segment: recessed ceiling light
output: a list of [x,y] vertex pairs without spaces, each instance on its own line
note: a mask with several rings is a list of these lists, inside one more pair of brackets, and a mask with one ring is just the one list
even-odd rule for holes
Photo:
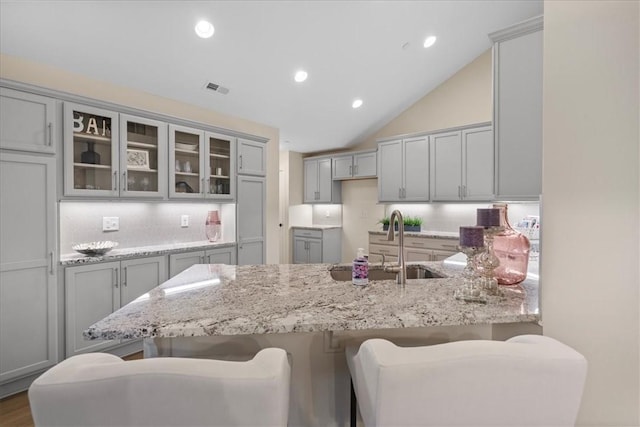
[[294,78],[296,82],[302,82],[306,80],[308,76],[308,74],[307,72],[303,70],[300,70],[296,72]]
[[203,20],[202,20],[197,23],[195,27],[195,31],[198,36],[202,38],[210,38],[214,33],[214,27],[210,22]]
[[426,48],[431,47],[436,41],[436,36],[430,36],[426,38],[423,46]]
[[363,102],[361,99],[355,99],[352,104],[352,108],[356,109],[362,106]]

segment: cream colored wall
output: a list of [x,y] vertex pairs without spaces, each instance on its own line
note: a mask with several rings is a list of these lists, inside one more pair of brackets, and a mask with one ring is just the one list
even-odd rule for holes
[[377,148],[376,140],[392,136],[436,130],[477,123],[492,121],[492,55],[489,49],[421,99],[366,140],[354,147],[354,149]]
[[[491,50],[485,52],[427,95],[390,122],[374,135],[353,149],[377,148],[376,139],[393,136],[441,129],[463,125],[492,121],[492,69]],[[368,231],[379,228],[378,222],[384,215],[384,205],[377,203],[377,180],[346,180],[342,183],[343,227],[342,262],[350,262],[355,255],[358,247],[368,247]]]
[[589,369],[586,387],[578,420],[579,425],[640,426],[640,361],[639,266],[640,254],[639,206],[640,72],[640,11],[638,1],[552,1],[544,2],[543,171],[542,219],[544,234],[541,268],[543,286],[541,299],[544,334],[558,339],[580,351],[588,359]]
[[271,195],[267,199],[266,215],[267,263],[278,263],[279,257],[278,196],[279,130],[271,127],[244,119],[230,116],[195,106],[132,89],[92,79],[57,68],[36,63],[12,56],[0,54],[0,78],[11,80],[99,100],[185,119],[268,138],[267,151],[267,194]]

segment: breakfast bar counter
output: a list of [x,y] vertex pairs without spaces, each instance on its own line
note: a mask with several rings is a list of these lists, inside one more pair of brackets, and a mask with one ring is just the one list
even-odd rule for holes
[[[418,264],[444,278],[410,279],[403,289],[392,280],[371,281],[367,287],[353,286],[350,281],[335,281],[330,275],[331,264],[229,266],[225,265],[195,265],[90,327],[85,333],[85,338],[98,339],[175,337],[313,332],[482,324],[533,322],[539,321],[537,280],[529,279],[520,285],[502,288],[502,296],[492,297],[487,304],[468,303],[454,299],[454,291],[462,284],[458,270],[445,268],[441,262],[423,262]],[[333,269],[349,269],[348,265],[338,266]],[[372,269],[381,267],[372,265]]]
[[119,339],[144,338],[144,357],[189,357],[247,361],[263,348],[276,347],[286,349],[292,365],[289,426],[349,426],[350,378],[344,354],[345,346],[359,344],[369,338],[385,338],[399,345],[428,345],[467,339],[503,339],[521,333],[540,333],[537,282],[534,275],[521,285],[502,289],[502,296],[492,297],[487,304],[469,303],[454,299],[454,291],[462,285],[459,270],[439,262],[408,263],[417,277],[441,276],[437,278],[408,279],[404,289],[392,280],[371,280],[384,275],[379,263],[370,265],[370,283],[365,288],[351,285],[349,265],[312,264],[233,266],[216,264],[193,266],[90,327],[85,333],[87,339]]

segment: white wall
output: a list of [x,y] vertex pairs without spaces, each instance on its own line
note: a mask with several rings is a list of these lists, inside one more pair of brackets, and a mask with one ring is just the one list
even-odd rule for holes
[[639,346],[640,342],[639,280],[639,141],[640,11],[638,1],[545,1],[544,43],[543,160],[543,186],[542,217],[544,233],[541,263],[542,281],[542,311],[544,334],[561,340],[584,354],[589,362],[589,374],[577,424],[600,426],[640,426]]
[[[90,202],[62,201],[60,205],[59,221],[60,225],[60,254],[74,253],[70,246],[79,243],[107,240],[118,242],[118,249],[174,243],[206,241],[205,224],[207,212],[211,210],[218,210],[221,216],[222,234],[221,242],[235,242],[235,204],[195,203],[116,202]],[[119,217],[119,231],[102,231],[102,220],[104,216]],[[182,227],[180,221],[182,215],[189,216],[189,227]]]

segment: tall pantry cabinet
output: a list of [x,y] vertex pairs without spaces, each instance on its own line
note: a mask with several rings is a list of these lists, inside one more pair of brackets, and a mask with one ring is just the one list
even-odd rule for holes
[[20,389],[37,375],[58,362],[57,281],[57,262],[56,154],[56,148],[60,130],[57,119],[60,106],[54,99],[0,87],[0,236],[0,347],[0,397]]

